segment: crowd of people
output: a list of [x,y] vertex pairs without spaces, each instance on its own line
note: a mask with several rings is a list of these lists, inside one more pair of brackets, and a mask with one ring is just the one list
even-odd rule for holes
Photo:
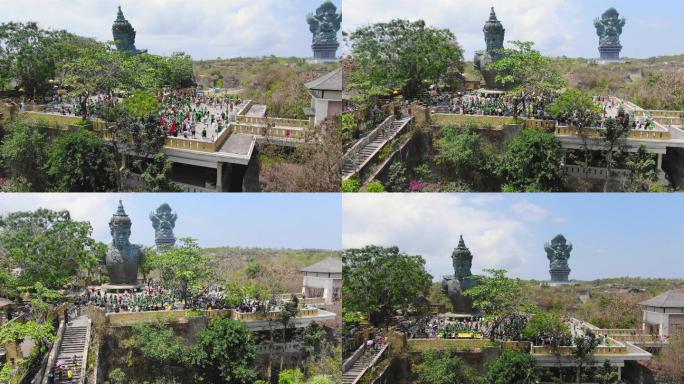
[[128,290],[121,293],[110,293],[92,288],[87,290],[79,304],[90,303],[96,306],[103,308],[108,312],[136,312],[191,309],[195,310],[228,309],[222,290],[217,287],[212,289],[205,293],[184,298],[179,291],[166,289],[158,282],[150,281],[138,291]]
[[182,137],[186,139],[214,140],[235,118],[236,114],[244,107],[244,102],[238,97],[219,95],[208,95],[190,94],[182,92],[173,92],[163,96],[161,101],[162,109],[160,113],[160,124],[167,134],[172,137]]

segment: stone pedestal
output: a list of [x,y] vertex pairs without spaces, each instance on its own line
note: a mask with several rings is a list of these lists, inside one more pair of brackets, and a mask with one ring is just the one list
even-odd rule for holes
[[555,283],[567,283],[569,282],[568,278],[570,271],[570,269],[551,269],[550,271],[551,277],[551,281]]
[[600,60],[605,61],[620,61],[620,53],[622,49],[622,46],[618,44],[619,45],[605,45],[599,46]]
[[314,59],[317,60],[328,61],[332,61],[337,60],[336,55],[337,50],[339,47],[339,43],[334,41],[332,42],[316,42],[312,44],[312,48],[314,53]]

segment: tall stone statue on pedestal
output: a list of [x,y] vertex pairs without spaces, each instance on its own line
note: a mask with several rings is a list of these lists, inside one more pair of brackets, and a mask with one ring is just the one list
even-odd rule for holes
[[131,232],[131,220],[125,211],[121,201],[119,201],[118,211],[112,216],[109,225],[112,237],[112,241],[109,245],[105,261],[109,277],[110,284],[115,285],[135,285],[137,281],[138,271],[138,267],[146,260],[141,246],[137,245],[131,244],[129,240]]
[[124,16],[120,6],[118,8],[117,17],[112,27],[113,38],[118,51],[126,52],[129,55],[135,55],[142,52],[137,50],[136,45],[135,47],[136,32],[128,20]]
[[461,236],[457,247],[453,252],[451,256],[455,274],[443,277],[442,288],[443,293],[447,294],[453,305],[453,311],[457,313],[470,313],[472,310],[472,300],[464,296],[463,292],[477,285],[478,281],[473,276],[471,272],[472,262],[473,256],[465,244],[462,236]]
[[316,11],[315,14],[308,14],[307,21],[310,27],[310,30],[313,35],[313,42],[312,47],[314,54],[314,59],[323,60],[336,60],[336,52],[339,47],[339,43],[337,39],[337,34],[341,27],[342,15],[337,12],[337,8],[330,0],[326,0]]
[[150,215],[150,220],[152,221],[152,225],[155,230],[155,243],[158,251],[173,248],[176,241],[173,231],[177,218],[177,214],[173,213],[171,208],[167,203],[163,203],[154,211]]
[[486,46],[486,51],[477,51],[474,60],[474,65],[477,70],[481,72],[485,81],[487,88],[494,89],[497,87],[496,80],[496,72],[486,69],[488,65],[502,58],[500,51],[504,48],[505,30],[502,24],[497,18],[494,8],[492,6],[489,20],[485,24],[483,31],[485,36]]
[[552,282],[559,283],[565,283],[569,282],[568,277],[571,270],[569,269],[568,260],[573,247],[571,243],[567,243],[566,238],[560,234],[552,239],[550,243],[546,243],[544,247],[548,258],[550,262],[550,273]]
[[597,18],[594,22],[595,27],[600,40],[599,49],[601,61],[619,61],[622,47],[620,40],[620,36],[626,23],[625,17],[620,18],[618,11],[614,8],[609,8],[601,17],[600,19]]

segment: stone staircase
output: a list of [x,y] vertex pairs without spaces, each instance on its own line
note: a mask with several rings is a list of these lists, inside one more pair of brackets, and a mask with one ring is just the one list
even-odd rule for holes
[[342,384],[353,384],[370,364],[378,353],[379,352],[371,348],[370,350],[364,352],[364,354],[354,363],[350,369],[343,373],[342,378]]
[[[88,341],[87,339],[89,323],[87,318],[83,317],[74,320],[66,326],[57,355],[54,368],[55,376],[54,384],[67,384],[84,383],[85,378],[81,376],[84,371],[83,365],[86,358],[85,353]],[[64,361],[66,366],[74,373],[72,380],[68,380],[65,373],[61,381],[59,378],[58,369],[56,365],[59,360]],[[76,367],[73,363],[75,359]]]
[[365,146],[355,155],[349,160],[344,163],[342,167],[342,179],[345,180],[359,170],[360,167],[364,164],[381,148],[399,131],[411,120],[411,117],[406,117],[402,119],[394,121],[391,126],[380,131],[375,139],[370,142]]

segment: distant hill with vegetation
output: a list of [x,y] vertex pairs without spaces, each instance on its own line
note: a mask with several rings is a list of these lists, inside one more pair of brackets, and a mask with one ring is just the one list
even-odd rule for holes
[[215,254],[219,259],[219,267],[223,276],[229,281],[241,284],[255,283],[283,293],[296,293],[301,291],[302,278],[299,270],[313,264],[330,257],[341,258],[341,251],[310,249],[280,249],[258,248],[226,247],[207,248],[206,251]]
[[196,81],[201,87],[208,88],[218,87],[233,90],[239,90],[241,95],[258,103],[268,105],[269,116],[292,118],[306,118],[302,109],[310,105],[310,96],[305,88],[304,84],[336,68],[340,64],[312,64],[301,58],[285,58],[271,56],[260,58],[237,58],[194,61],[194,73]]

